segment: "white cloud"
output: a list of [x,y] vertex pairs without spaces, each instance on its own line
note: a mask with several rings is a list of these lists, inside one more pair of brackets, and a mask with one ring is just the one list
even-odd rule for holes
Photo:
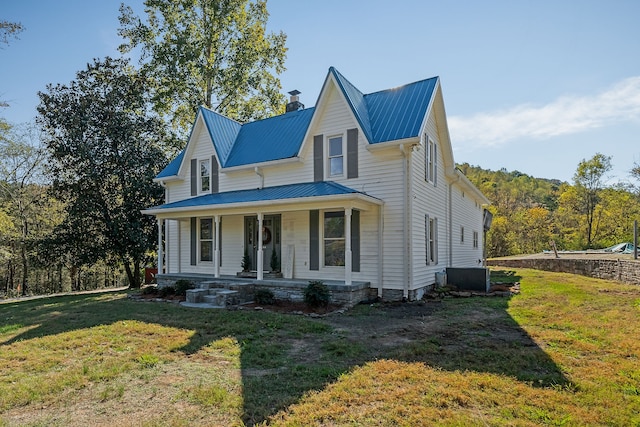
[[495,146],[523,138],[531,138],[546,139],[554,136],[579,133],[617,123],[629,121],[640,121],[640,76],[636,76],[621,81],[606,91],[594,96],[564,96],[544,106],[519,105],[507,110],[482,113],[467,117],[451,116],[448,121],[454,145],[471,141],[476,146]]

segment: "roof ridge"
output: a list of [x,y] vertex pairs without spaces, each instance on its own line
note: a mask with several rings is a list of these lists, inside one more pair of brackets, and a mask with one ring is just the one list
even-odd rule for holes
[[421,83],[423,83],[430,80],[439,79],[439,76],[435,76],[427,78],[408,83],[404,84],[394,87],[380,90],[364,94],[365,97],[385,92],[397,90],[413,85]]

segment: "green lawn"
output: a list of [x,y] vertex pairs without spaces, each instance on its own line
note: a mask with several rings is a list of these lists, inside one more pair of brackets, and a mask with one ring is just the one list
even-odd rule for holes
[[248,425],[406,426],[425,425],[640,425],[640,288],[578,276],[518,269],[502,275],[521,282],[521,294],[510,298],[466,298],[404,304],[360,305],[344,314],[319,319],[251,310],[212,311],[184,308],[171,304],[132,301],[123,292],[60,297],[0,305],[0,425],[41,426],[94,425],[141,426]]

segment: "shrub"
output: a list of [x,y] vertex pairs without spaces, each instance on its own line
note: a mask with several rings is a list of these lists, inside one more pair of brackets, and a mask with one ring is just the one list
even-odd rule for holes
[[153,295],[158,293],[158,288],[155,286],[147,286],[142,289],[142,294],[145,295]]
[[274,247],[271,254],[270,264],[271,270],[272,272],[276,272],[280,271],[280,262],[277,253],[276,248]]
[[247,249],[245,249],[241,264],[242,271],[246,272],[250,270],[251,264],[251,259],[248,253]]
[[323,281],[309,281],[309,283],[305,289],[304,294],[304,301],[308,306],[313,307],[324,307],[328,306],[330,298],[330,294],[328,288]]
[[188,289],[192,289],[196,286],[190,281],[185,279],[179,279],[181,280],[177,280],[174,286],[175,290],[175,294],[181,296],[185,296]]
[[275,304],[275,298],[274,294],[271,290],[267,289],[259,289],[255,291],[254,298],[255,302],[259,304],[270,305],[271,305]]
[[175,295],[176,292],[174,287],[170,286],[166,286],[159,288],[158,293],[161,298],[167,297],[168,296]]

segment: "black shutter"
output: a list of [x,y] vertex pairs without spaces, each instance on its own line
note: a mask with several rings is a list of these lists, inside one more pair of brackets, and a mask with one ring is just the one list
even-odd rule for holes
[[360,211],[356,210],[353,210],[351,220],[351,239],[352,261],[352,272],[360,272]]
[[198,175],[197,165],[198,167],[197,159],[192,159],[191,162],[191,196],[196,196],[198,192],[198,179],[199,173]]
[[217,237],[218,237],[218,241],[219,259],[219,266],[222,266],[222,218],[219,218],[219,224],[218,229],[219,233]]
[[309,217],[310,225],[309,223],[310,236],[309,257],[310,255],[309,264],[309,270],[319,270],[319,210],[310,210],[309,213]]
[[316,182],[323,181],[324,177],[323,164],[323,135],[315,135],[314,138],[313,154],[314,168],[314,181]]
[[433,159],[434,179],[434,186],[437,186],[437,174],[438,176],[437,167],[437,162],[438,158],[437,151],[437,144],[434,143],[434,147],[433,154],[434,158]]
[[197,219],[194,217],[192,217],[190,223],[190,265],[196,265],[197,261]]
[[347,178],[358,178],[358,128],[347,130]]
[[211,193],[218,193],[219,191],[219,169],[215,154],[211,158]]

